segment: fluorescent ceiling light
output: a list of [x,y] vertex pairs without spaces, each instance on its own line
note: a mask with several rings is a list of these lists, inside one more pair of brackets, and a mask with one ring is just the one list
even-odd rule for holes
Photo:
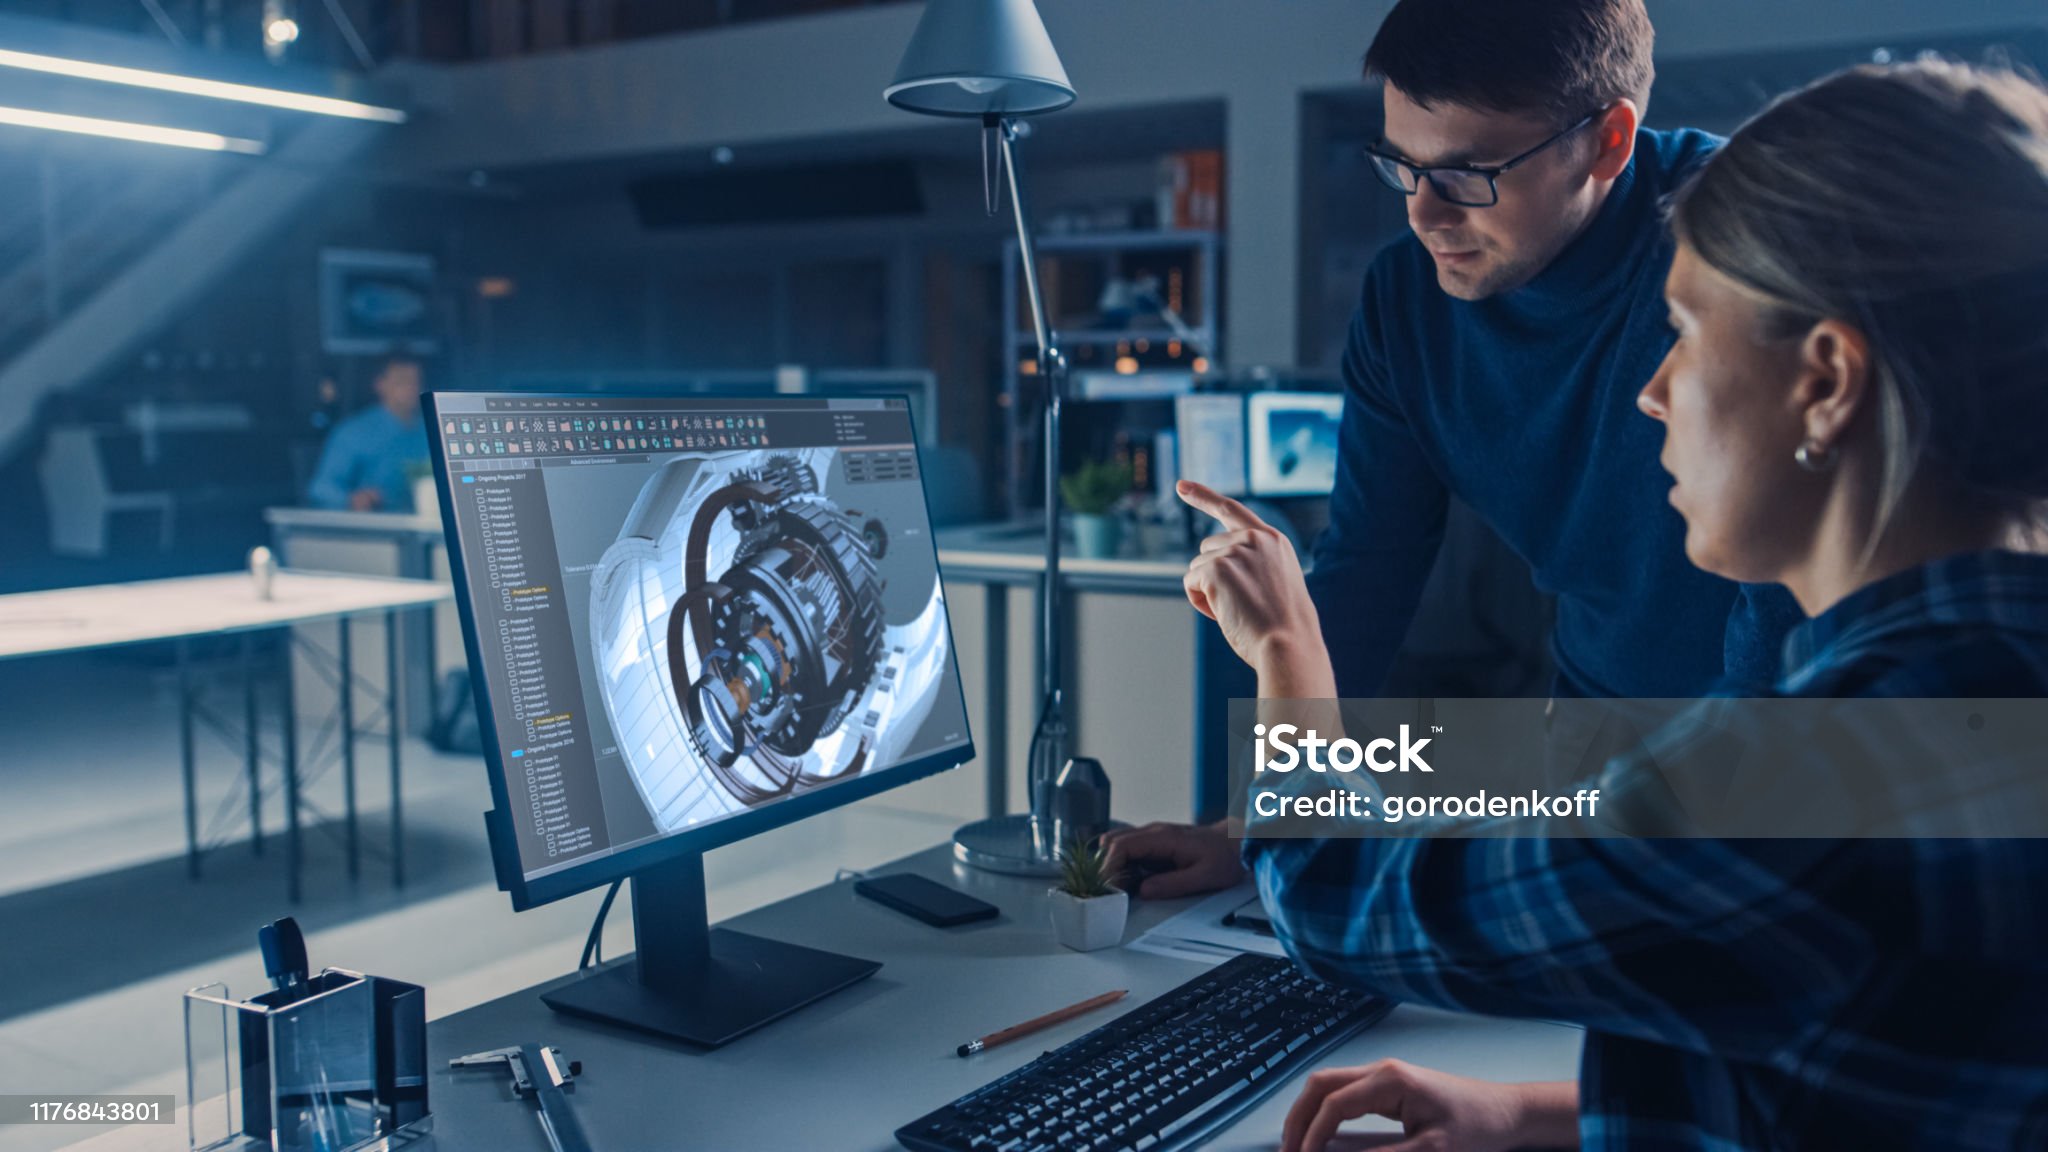
[[261,142],[198,131],[0,106],[0,123],[87,135],[205,150],[260,155],[266,150]]
[[286,90],[203,79],[176,74],[101,64],[86,61],[0,49],[0,66],[111,83],[339,117],[403,124],[408,117],[402,110]]

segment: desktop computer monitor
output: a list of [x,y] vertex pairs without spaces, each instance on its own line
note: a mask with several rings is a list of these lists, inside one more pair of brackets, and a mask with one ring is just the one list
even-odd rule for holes
[[499,881],[519,910],[631,876],[637,955],[542,996],[552,1008],[715,1045],[872,973],[877,964],[706,926],[701,853],[965,762],[973,755],[907,400],[902,398],[636,397],[437,392],[423,399],[495,807],[488,818]]
[[1206,485],[1223,495],[1237,497],[1248,495],[1247,486],[1244,395],[1237,393],[1193,393],[1175,398],[1177,476]]
[[1342,394],[1299,392],[1260,392],[1249,395],[1247,409],[1248,489],[1254,497],[1328,496],[1334,488],[1338,455],[1338,436],[1343,403]]

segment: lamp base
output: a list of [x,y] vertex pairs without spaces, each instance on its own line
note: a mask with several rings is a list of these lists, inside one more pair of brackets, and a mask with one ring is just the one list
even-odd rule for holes
[[1027,814],[1016,814],[981,820],[961,827],[954,835],[954,853],[956,860],[971,867],[1001,874],[1035,877],[1053,877],[1059,874],[1059,862],[1056,853],[1041,850],[1034,835],[1031,817]]
[[[1057,853],[1039,856],[1029,814],[1014,814],[977,821],[960,827],[954,834],[954,857],[957,862],[984,871],[1028,877],[1057,877],[1061,872]],[[1128,823],[1112,820],[1109,829],[1129,828]]]

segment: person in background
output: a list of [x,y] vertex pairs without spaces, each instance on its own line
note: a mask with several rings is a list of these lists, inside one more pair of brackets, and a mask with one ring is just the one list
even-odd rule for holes
[[421,362],[405,355],[393,355],[382,362],[372,384],[379,403],[340,422],[329,435],[308,493],[309,502],[318,508],[397,512],[413,512],[412,475],[428,462],[428,442],[419,403],[424,382]]
[[[1243,851],[1285,950],[1314,976],[1441,1008],[1578,1023],[1587,1029],[1578,1084],[1490,1085],[1388,1062],[1313,1073],[1283,1128],[1283,1152],[1323,1152],[1344,1120],[1373,1113],[1401,1120],[1407,1136],[1390,1148],[1867,1149],[2048,1149],[2048,840],[2038,836],[2039,749],[1998,753],[1978,771],[1947,730],[1911,735],[1857,723],[1795,747],[1818,789],[1853,786],[1859,809],[1904,808],[1864,839],[1616,836],[1565,818],[1449,822],[1430,836],[1244,840]],[[2048,451],[2048,87],[2010,72],[1930,62],[1847,70],[1779,100],[1741,129],[1676,196],[1670,222],[1679,246],[1664,289],[1677,341],[1637,402],[1663,429],[1659,494],[1683,516],[1685,555],[1729,580],[1783,584],[1812,618],[1792,635],[1772,697],[1798,700],[2035,700],[2048,695]],[[1185,579],[1190,599],[1258,671],[1260,699],[1286,705],[1335,695],[1333,666],[1294,552],[1240,505],[1193,485],[1182,494],[1232,530],[1207,540]],[[1730,701],[1704,700],[1591,780],[1609,796],[1654,796],[1673,765],[1695,760],[1716,780],[1784,734],[1717,724]],[[1952,775],[1966,822],[1935,819]]]
[[[1654,32],[1642,0],[1399,0],[1381,24],[1365,57],[1366,78],[1383,81],[1384,133],[1368,156],[1381,182],[1405,195],[1410,233],[1385,247],[1367,272],[1342,361],[1345,395],[1329,527],[1317,541],[1308,581],[1343,698],[1381,693],[1443,540],[1450,498],[1464,502],[1528,565],[1538,588],[1556,597],[1553,698],[1696,699],[1730,676],[1767,686],[1775,676],[1783,637],[1802,617],[1781,588],[1746,588],[1686,562],[1682,521],[1663,500],[1656,426],[1636,411],[1635,398],[1672,344],[1660,290],[1672,254],[1660,204],[1722,141],[1698,130],[1653,131],[1640,126],[1652,92]],[[1244,876],[1222,827],[1157,824],[1109,835],[1113,866],[1151,865],[1136,895],[1164,899],[1231,886]],[[1575,778],[1631,735],[1581,729],[1578,708],[1560,702],[1548,736],[1557,778]]]

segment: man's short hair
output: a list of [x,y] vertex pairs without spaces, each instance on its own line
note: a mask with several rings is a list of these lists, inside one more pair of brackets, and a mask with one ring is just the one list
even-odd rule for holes
[[1449,103],[1496,112],[1545,114],[1563,126],[1626,97],[1646,111],[1654,72],[1652,57],[1654,33],[1642,0],[1399,0],[1381,25],[1365,57],[1365,78],[1382,80],[1423,108]]
[[396,351],[380,356],[370,378],[374,382],[380,380],[395,368],[409,366],[419,369],[423,377],[425,372],[425,364],[421,357],[406,351]]

